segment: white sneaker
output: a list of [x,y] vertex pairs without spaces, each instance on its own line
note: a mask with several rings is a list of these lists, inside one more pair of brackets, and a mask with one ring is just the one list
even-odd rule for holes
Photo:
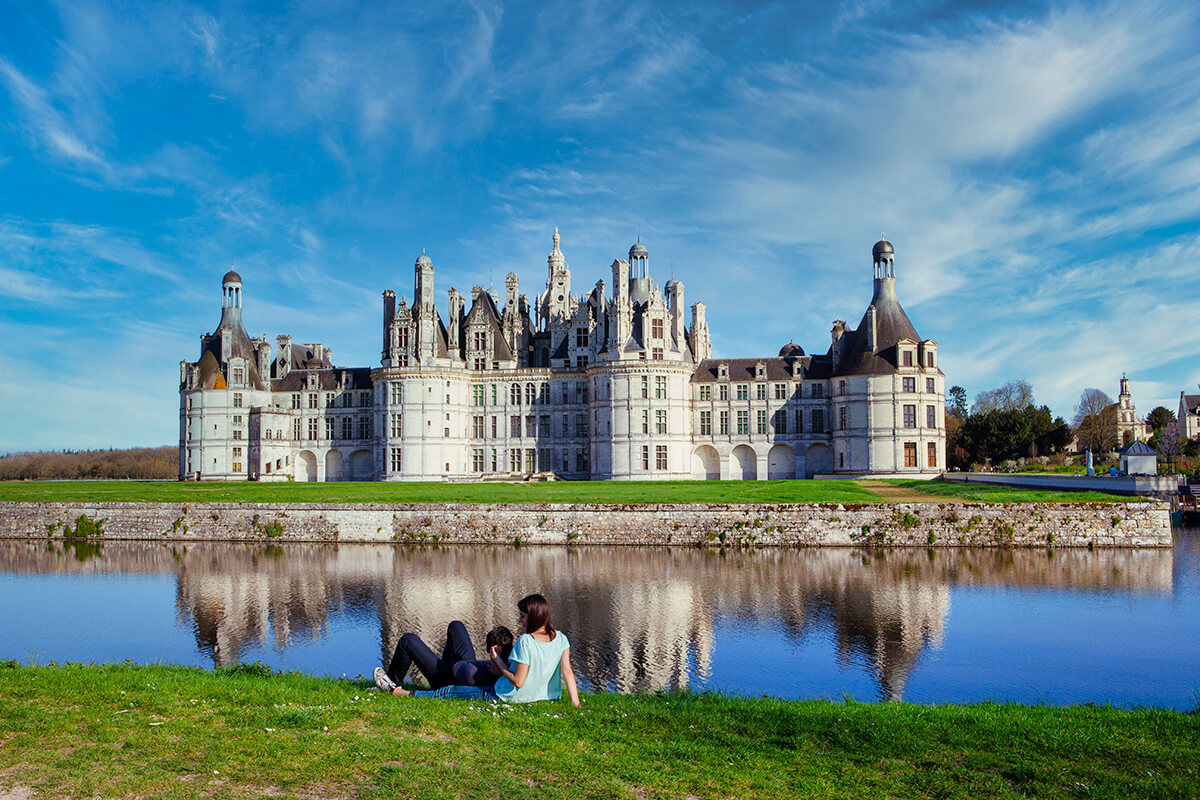
[[387,674],[383,667],[377,667],[374,671],[373,675],[376,686],[382,691],[390,694],[397,686]]

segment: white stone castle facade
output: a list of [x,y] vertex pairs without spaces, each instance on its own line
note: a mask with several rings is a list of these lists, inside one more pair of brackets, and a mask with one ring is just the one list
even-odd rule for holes
[[278,336],[276,344],[247,336],[242,324],[242,280],[235,271],[224,275],[222,319],[215,333],[201,336],[201,357],[180,363],[180,478],[202,480],[476,480],[550,472],[567,479],[778,479],[834,475],[933,475],[945,466],[944,382],[934,341],[920,338],[895,296],[894,247],[882,239],[873,249],[874,294],[857,329],[835,321],[827,353],[811,356],[791,342],[770,358],[712,358],[704,303],[691,304],[689,322],[682,283],[673,279],[660,289],[650,276],[649,254],[640,241],[611,265],[611,292],[602,280],[578,297],[555,229],[545,288],[532,304],[519,292],[517,275],[508,274],[503,301],[477,286],[468,300],[451,287],[445,319],[434,304],[434,262],[424,253],[416,260],[413,305],[389,290],[383,293],[382,359],[378,368],[334,366],[331,349]]

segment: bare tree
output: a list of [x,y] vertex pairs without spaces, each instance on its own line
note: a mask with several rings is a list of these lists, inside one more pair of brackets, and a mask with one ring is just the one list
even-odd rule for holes
[[1033,390],[1031,384],[1025,380],[1010,381],[995,389],[978,393],[971,409],[971,414],[983,414],[993,411],[1020,411],[1034,404]]
[[1094,453],[1107,452],[1115,448],[1118,442],[1117,429],[1117,414],[1110,397],[1098,388],[1088,388],[1083,390],[1075,410],[1074,424],[1081,448],[1090,448]]

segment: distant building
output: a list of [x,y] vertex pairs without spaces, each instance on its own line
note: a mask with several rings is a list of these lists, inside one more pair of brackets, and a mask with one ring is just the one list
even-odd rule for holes
[[754,479],[811,477],[818,474],[923,475],[940,473],[945,467],[944,376],[938,367],[936,342],[920,337],[896,298],[893,245],[883,239],[873,247],[873,297],[856,329],[835,321],[827,353],[812,356],[792,342],[771,357],[712,359],[704,303],[685,304],[684,284],[673,278],[661,288],[651,279],[648,249],[639,241],[611,264],[611,291],[602,280],[581,296],[571,294],[571,275],[555,229],[545,289],[530,304],[513,273],[506,277],[504,299],[475,286],[469,302],[451,287],[445,320],[434,303],[434,264],[425,252],[416,259],[413,303],[384,291],[381,360],[379,367],[335,367],[330,348],[278,336],[275,344],[246,335],[242,322],[242,279],[233,270],[224,276],[222,317],[215,333],[202,336],[199,360],[180,364],[180,478],[207,480],[468,480],[551,472],[571,479]]
[[1200,394],[1187,395],[1181,390],[1176,426],[1178,435],[1190,439],[1200,438]]
[[1120,383],[1120,391],[1117,402],[1105,409],[1105,414],[1112,414],[1115,418],[1118,447],[1125,447],[1136,441],[1145,441],[1148,437],[1146,422],[1137,415],[1136,408],[1133,402],[1128,380],[1123,373]]
[[1157,475],[1157,452],[1141,440],[1136,440],[1121,451],[1120,456],[1120,472],[1129,475]]

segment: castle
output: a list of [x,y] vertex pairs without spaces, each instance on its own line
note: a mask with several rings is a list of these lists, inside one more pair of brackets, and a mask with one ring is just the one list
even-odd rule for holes
[[934,341],[921,339],[897,300],[893,245],[882,239],[873,247],[873,296],[857,328],[836,320],[827,352],[812,356],[791,342],[770,358],[712,358],[704,303],[685,304],[684,284],[672,278],[661,288],[651,279],[648,249],[639,241],[611,264],[611,294],[602,279],[583,295],[572,295],[571,274],[555,228],[545,287],[531,306],[514,273],[506,276],[504,300],[476,286],[469,301],[451,287],[445,320],[434,303],[434,263],[424,252],[416,259],[413,304],[389,290],[383,292],[382,351],[379,367],[337,367],[330,348],[278,336],[275,344],[248,336],[242,324],[242,279],[234,270],[223,276],[223,311],[216,332],[201,336],[200,358],[180,363],[180,479],[206,480],[468,480],[552,472],[566,479],[784,479],[831,475],[935,475],[945,467],[944,382]]

